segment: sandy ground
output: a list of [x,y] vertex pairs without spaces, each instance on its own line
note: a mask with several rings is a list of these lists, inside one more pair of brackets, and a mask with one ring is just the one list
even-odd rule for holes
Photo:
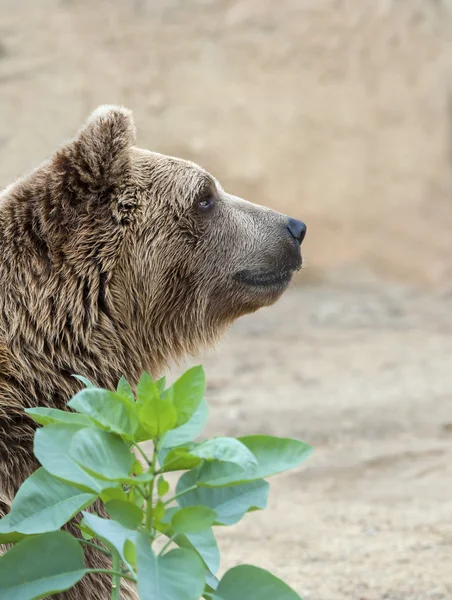
[[451,298],[422,296],[399,289],[342,289],[332,286],[319,288],[292,288],[278,304],[237,322],[225,343],[203,359],[209,382],[208,398],[211,408],[208,435],[262,433],[301,438],[316,447],[312,458],[297,471],[274,478],[268,510],[249,515],[240,525],[220,531],[223,569],[244,561],[268,568],[291,584],[307,600],[443,600],[452,598],[452,381],[450,375],[452,348]]

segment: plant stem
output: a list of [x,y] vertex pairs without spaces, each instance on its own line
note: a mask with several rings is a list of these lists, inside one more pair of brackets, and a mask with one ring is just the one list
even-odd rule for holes
[[[145,528],[150,534],[153,539],[154,533],[152,524],[153,510],[153,496],[154,490],[155,476],[149,485],[149,492],[146,505],[146,513]],[[150,470],[152,474],[155,474],[157,458],[157,448],[159,440],[158,441],[158,437],[154,442],[154,446],[151,465],[149,470]]]
[[159,553],[160,556],[163,555],[163,554],[173,542],[174,540],[177,536],[177,534],[175,534],[169,538],[167,542],[162,548]]
[[110,557],[111,553],[106,549],[92,542],[82,539],[77,539],[78,542],[85,545],[90,546],[105,554]]
[[120,558],[118,554],[114,553],[112,557],[112,571],[117,573],[112,576],[112,589],[111,600],[119,600],[120,589],[121,585],[121,575],[118,573],[121,573],[120,568]]
[[147,501],[147,495],[145,491],[138,485],[135,486],[135,487],[139,492],[145,501],[146,499]]
[[110,569],[86,569],[85,572],[87,574],[95,573],[108,574],[113,576],[116,575],[123,578],[127,579],[136,583],[137,579],[121,571],[114,571]]
[[138,443],[134,443],[131,445],[137,449],[145,461],[148,466],[151,466],[152,463],[149,460],[146,454],[142,449]]
[[164,501],[164,506],[165,506],[172,502],[181,496],[194,490],[197,489],[198,486],[197,485],[193,485],[180,492],[176,494],[165,502]]

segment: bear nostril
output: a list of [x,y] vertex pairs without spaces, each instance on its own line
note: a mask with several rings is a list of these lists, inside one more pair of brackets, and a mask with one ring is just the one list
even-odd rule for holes
[[306,234],[307,227],[303,222],[289,217],[287,224],[287,228],[294,239],[301,244]]

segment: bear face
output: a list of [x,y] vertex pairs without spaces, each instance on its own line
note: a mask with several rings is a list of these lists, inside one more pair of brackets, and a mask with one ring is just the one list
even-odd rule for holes
[[[126,280],[128,290],[138,301],[140,317],[155,332],[155,324],[151,326],[152,320],[164,310],[161,322],[173,321],[173,325],[185,332],[189,324],[191,331],[203,332],[203,336],[196,336],[196,344],[209,342],[227,325],[240,316],[271,304],[277,300],[289,284],[293,272],[301,268],[302,262],[300,245],[305,229],[300,222],[300,232],[291,232],[289,228],[291,221],[285,216],[228,194],[210,174],[192,163],[132,148],[132,168],[137,174],[123,191],[125,197],[139,196],[140,200],[134,204],[134,212],[125,219],[130,223],[123,256],[120,280],[112,279],[112,290],[121,287],[121,282]],[[131,270],[132,257],[139,257]],[[131,306],[132,300],[129,296],[127,304]]]

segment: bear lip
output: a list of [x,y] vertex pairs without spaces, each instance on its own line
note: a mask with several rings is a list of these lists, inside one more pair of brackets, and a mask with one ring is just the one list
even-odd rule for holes
[[287,270],[275,272],[269,271],[261,271],[243,270],[233,274],[233,279],[238,282],[246,284],[255,287],[267,287],[286,284],[290,281],[293,271],[291,270]]

